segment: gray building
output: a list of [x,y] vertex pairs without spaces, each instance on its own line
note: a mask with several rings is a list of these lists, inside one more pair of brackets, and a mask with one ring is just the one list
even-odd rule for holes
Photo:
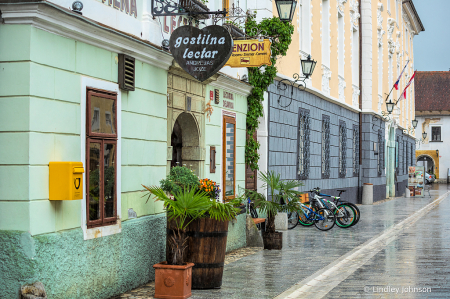
[[[397,196],[404,194],[407,182],[407,166],[414,165],[415,142],[411,138],[403,134],[402,130],[393,128],[393,122],[387,122],[372,114],[362,114],[360,123],[360,113],[323,99],[309,92],[276,81],[268,88],[268,144],[267,149],[268,169],[280,173],[282,179],[299,179],[305,184],[299,190],[306,192],[316,187],[322,188],[322,193],[333,195],[339,195],[338,190],[344,189],[347,191],[341,196],[344,200],[355,203],[361,203],[362,187],[364,183],[374,184],[374,201],[386,199],[386,184],[387,154],[395,158],[395,175],[394,179]],[[392,137],[386,136],[386,128],[390,134],[395,133]]]

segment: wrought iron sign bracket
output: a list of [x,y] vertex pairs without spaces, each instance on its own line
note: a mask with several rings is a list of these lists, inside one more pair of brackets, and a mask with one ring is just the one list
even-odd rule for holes
[[186,8],[178,4],[178,1],[170,0],[151,0],[151,7],[153,17],[160,16],[177,16],[182,15],[186,16],[207,15],[221,15],[226,16],[228,12],[225,8],[221,11],[190,11],[186,10]]
[[303,91],[306,90],[306,79],[309,78],[305,76],[303,77],[296,73],[293,76],[294,81],[292,81],[288,79],[283,79],[278,82],[277,86],[277,90],[280,92],[285,91],[288,87],[289,85],[292,86],[289,104],[285,105],[282,105],[281,102],[282,94],[279,95],[278,101],[278,105],[282,107],[282,108],[286,108],[289,107],[292,102],[293,98],[294,89],[295,85],[297,85],[299,90]]
[[[386,122],[387,122],[391,121],[390,114],[384,111],[382,111],[382,116],[380,116],[372,115],[372,129],[375,133],[377,130],[375,127],[375,121],[382,120]],[[380,124],[380,129],[381,127],[381,122]]]

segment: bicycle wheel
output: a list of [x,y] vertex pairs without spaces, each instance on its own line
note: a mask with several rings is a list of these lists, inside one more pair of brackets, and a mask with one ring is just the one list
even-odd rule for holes
[[[309,214],[311,213],[310,211],[305,209],[305,212],[304,210],[300,208],[298,214],[298,223],[303,226],[310,226],[314,224],[313,217],[310,215]],[[307,219],[309,215],[311,219]],[[308,205],[309,203],[309,202],[307,203]],[[315,209],[313,208],[312,208],[313,210]],[[306,205],[306,203],[304,204]],[[306,212],[307,214],[305,214]]]
[[297,212],[293,211],[295,212],[289,212],[287,213],[288,221],[288,229],[292,229],[296,227],[298,225],[299,221],[298,222],[299,217]]
[[345,204],[341,204],[336,207],[338,208],[334,210],[334,214],[336,215],[336,225],[337,225],[342,228],[347,228],[353,225],[353,224],[356,219],[356,211],[349,205]]
[[320,230],[325,231],[332,229],[335,224],[336,218],[336,217],[330,209],[324,208],[320,209],[316,212],[316,218],[314,222],[315,226]]
[[350,206],[355,210],[356,214],[356,218],[352,225],[352,226],[358,223],[360,219],[360,212],[359,208],[355,204],[348,202],[341,202],[341,204],[345,204]]

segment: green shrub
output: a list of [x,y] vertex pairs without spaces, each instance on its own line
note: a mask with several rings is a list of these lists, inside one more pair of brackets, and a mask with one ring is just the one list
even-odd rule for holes
[[190,190],[192,189],[197,190],[199,186],[199,178],[195,175],[193,171],[186,167],[182,166],[178,166],[171,168],[170,172],[166,179],[160,180],[161,189],[172,194],[179,193],[185,189]]

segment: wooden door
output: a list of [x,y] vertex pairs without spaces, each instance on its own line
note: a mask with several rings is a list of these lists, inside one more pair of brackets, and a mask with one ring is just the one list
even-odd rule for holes
[[[251,170],[251,168],[246,164],[245,183],[245,188],[251,190],[255,190],[256,192],[257,186],[257,170]],[[257,135],[256,130],[253,135],[253,138],[256,142],[257,140]],[[249,138],[248,134],[247,137],[248,138]]]

